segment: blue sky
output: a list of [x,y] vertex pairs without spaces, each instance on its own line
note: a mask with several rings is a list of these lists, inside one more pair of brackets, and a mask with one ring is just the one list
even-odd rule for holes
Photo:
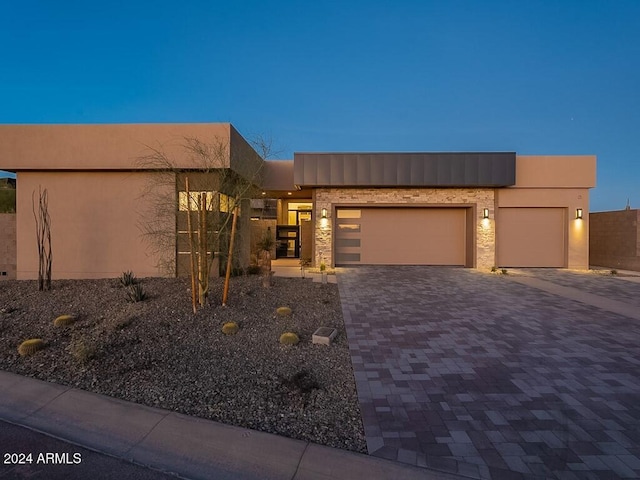
[[598,156],[598,185],[591,195],[591,210],[623,209],[628,197],[633,208],[640,208],[640,1],[489,1],[270,1],[103,1],[67,0],[59,2],[24,0],[0,4],[0,123],[232,122],[246,138],[256,134],[271,136],[285,158],[292,158],[293,151],[515,151],[520,154],[594,154]]

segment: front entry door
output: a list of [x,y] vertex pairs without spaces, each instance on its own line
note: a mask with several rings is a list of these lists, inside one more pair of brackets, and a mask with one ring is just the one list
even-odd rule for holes
[[276,226],[276,259],[281,258],[299,258],[300,252],[300,243],[299,226],[295,225],[290,225],[284,226]]

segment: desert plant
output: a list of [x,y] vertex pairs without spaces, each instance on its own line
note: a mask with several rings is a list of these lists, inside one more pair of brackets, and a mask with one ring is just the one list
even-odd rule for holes
[[128,301],[136,303],[143,301],[148,297],[141,284],[137,283],[127,287],[126,293]]
[[55,326],[68,326],[75,322],[77,318],[72,315],[64,314],[66,315],[61,315],[56,318],[55,318],[54,322],[53,322]]
[[132,324],[136,319],[137,318],[135,316],[123,318],[116,320],[113,324],[113,329],[116,330],[122,330],[126,328]]
[[283,306],[277,308],[276,312],[278,316],[290,316],[292,313],[292,311],[290,307]]
[[238,332],[239,328],[239,326],[234,322],[228,322],[224,324],[222,328],[222,332],[226,335],[232,335]]
[[508,274],[508,270],[504,268],[502,270],[501,268],[501,273],[505,275]]
[[275,245],[275,241],[270,230],[267,230],[257,245],[259,249],[259,264],[261,268],[262,278],[262,286],[266,288],[271,287],[272,266],[271,262],[272,258],[271,251]]
[[32,193],[32,208],[35,220],[39,262],[38,269],[38,291],[51,290],[52,253],[51,234],[51,219],[48,210],[48,193],[46,187],[43,191],[39,185],[39,190],[38,207],[36,211],[35,189]]
[[71,354],[77,361],[82,362],[86,362],[90,360],[96,356],[96,347],[88,343],[83,340],[77,340],[69,346],[69,350]]
[[321,272],[325,272],[326,270],[326,265],[324,261],[322,261],[319,266],[319,268]]
[[290,389],[299,391],[301,393],[310,393],[314,390],[321,389],[320,385],[311,372],[305,370],[301,370],[290,377],[282,380],[282,384]]
[[492,266],[491,268],[491,272],[493,273],[497,273],[498,269],[498,267],[496,266]]
[[135,275],[132,271],[127,271],[122,273],[120,277],[120,282],[122,286],[127,287],[138,283],[138,281]]
[[297,334],[292,332],[285,332],[280,336],[279,341],[281,344],[286,345],[295,345],[299,343],[299,338]]
[[311,258],[307,257],[304,257],[299,260],[300,267],[301,271],[301,277],[305,279],[305,269],[309,267],[311,264]]
[[251,265],[247,267],[246,272],[249,275],[255,275],[259,274],[261,270],[259,265]]
[[44,344],[43,340],[38,338],[28,339],[21,343],[18,347],[18,353],[22,356],[26,356],[34,354],[35,352],[44,348]]
[[610,275],[617,275],[618,273],[619,272],[615,269],[612,269],[610,273],[612,274]]

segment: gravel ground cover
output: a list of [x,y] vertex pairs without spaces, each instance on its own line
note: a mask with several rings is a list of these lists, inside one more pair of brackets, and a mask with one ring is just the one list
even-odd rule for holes
[[[191,308],[188,279],[178,278],[146,278],[139,282],[149,296],[144,302],[127,301],[126,288],[117,279],[53,281],[52,291],[38,292],[36,281],[9,281],[0,283],[0,369],[164,409],[353,451],[366,452],[366,445],[337,288],[335,284],[320,284],[302,279],[274,278],[272,288],[263,289],[257,276],[232,277],[227,307],[218,306],[222,295],[222,279],[213,280],[209,305],[194,315]],[[311,344],[312,333],[320,326],[335,327],[339,333],[331,346]],[[42,338],[46,346],[32,355],[20,356],[16,347],[28,338]],[[286,330],[299,334],[300,344],[284,347],[278,340]],[[224,335],[220,329],[225,322],[236,322],[241,329],[234,335]],[[54,318],[66,314],[73,315],[76,321],[66,326],[54,326]],[[292,315],[278,316],[275,310],[281,306],[291,307]]]

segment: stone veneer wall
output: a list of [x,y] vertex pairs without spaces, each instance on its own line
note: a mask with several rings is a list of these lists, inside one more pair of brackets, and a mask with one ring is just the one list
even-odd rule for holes
[[[455,204],[460,205],[476,205],[475,240],[475,246],[476,268],[483,269],[491,268],[495,263],[495,223],[494,219],[495,195],[495,189],[431,188],[370,188],[366,189],[346,188],[319,188],[314,190],[314,215],[316,232],[313,258],[317,265],[321,256],[328,265],[333,265],[333,244],[332,213],[328,213],[330,218],[322,220],[321,215],[322,209],[326,208],[328,212],[332,212],[334,205],[340,206],[357,205],[418,205],[431,206]],[[490,220],[481,219],[482,211],[485,207],[490,209]]]
[[16,279],[17,255],[16,214],[12,213],[4,213],[0,215],[0,281],[5,280],[11,280]]

